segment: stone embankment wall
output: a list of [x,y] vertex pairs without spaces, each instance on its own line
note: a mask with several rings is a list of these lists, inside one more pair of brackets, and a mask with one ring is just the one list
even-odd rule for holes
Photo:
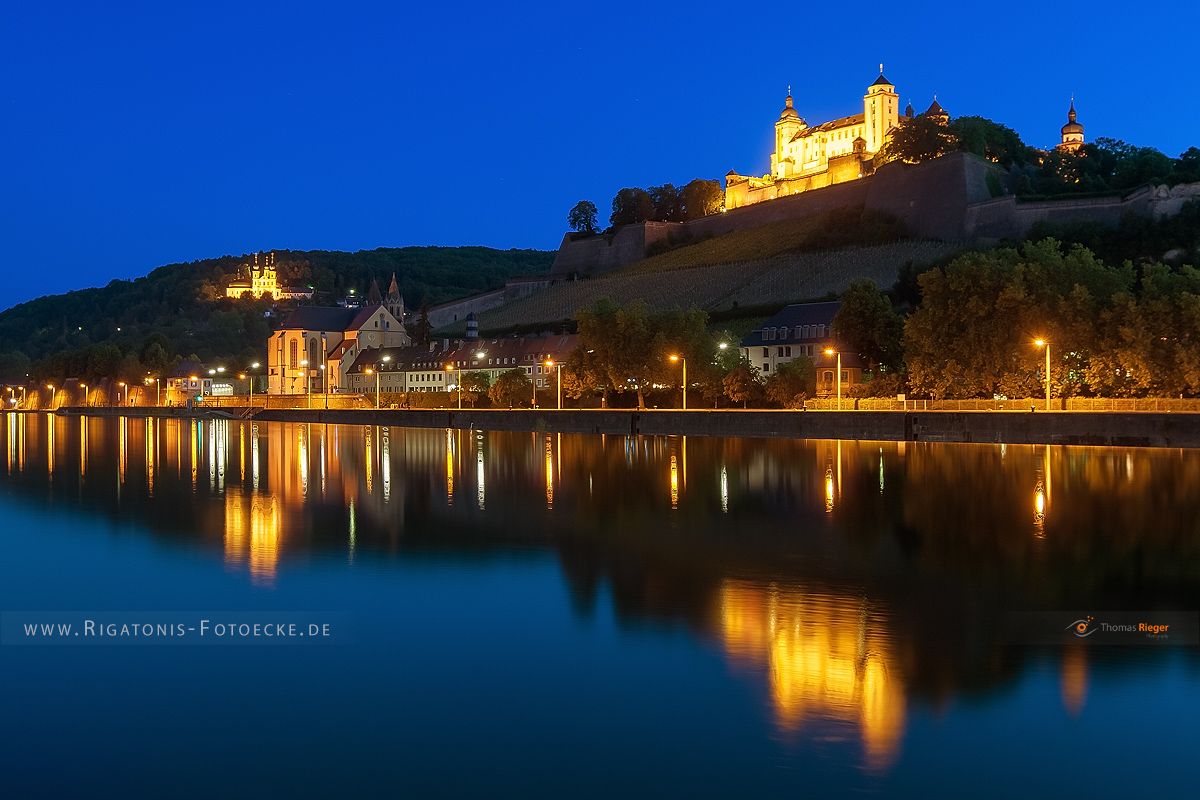
[[255,421],[306,422],[408,427],[630,435],[671,435],[908,441],[1119,446],[1200,447],[1200,413],[988,412],[904,412],[689,411],[569,410],[519,411],[467,410],[356,411],[276,410],[259,412]]

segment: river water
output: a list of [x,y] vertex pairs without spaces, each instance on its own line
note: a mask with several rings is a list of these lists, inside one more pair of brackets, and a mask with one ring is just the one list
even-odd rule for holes
[[[0,759],[8,796],[577,796],[746,796],[782,792],[812,796],[1158,796],[1191,792],[1200,733],[1200,650],[1180,639],[1108,646],[1096,637],[1027,642],[1020,619],[1047,619],[1058,632],[1082,614],[1195,612],[1200,596],[1200,451],[912,443],[565,435],[186,420],[86,419],[7,414],[0,463],[0,607],[5,613],[0,662]],[[238,625],[293,622],[309,638],[240,636]],[[23,625],[71,623],[72,633],[30,634]]]

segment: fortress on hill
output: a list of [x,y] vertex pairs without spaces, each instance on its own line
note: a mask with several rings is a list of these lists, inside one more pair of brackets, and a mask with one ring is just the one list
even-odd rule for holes
[[[790,86],[782,110],[775,124],[775,148],[770,159],[770,172],[760,177],[746,176],[731,170],[726,176],[725,205],[726,210],[862,178],[875,170],[875,157],[897,130],[916,116],[910,102],[901,116],[897,88],[884,75],[881,63],[880,74],[863,95],[863,112],[810,126],[795,108]],[[1084,144],[1083,126],[1078,121],[1072,99],[1067,122],[1061,130],[1060,149],[1076,150]],[[935,98],[920,116],[946,126],[951,117]]]

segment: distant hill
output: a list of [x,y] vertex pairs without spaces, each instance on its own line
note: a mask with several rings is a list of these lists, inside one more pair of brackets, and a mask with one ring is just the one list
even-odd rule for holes
[[[224,287],[237,273],[246,256],[228,256],[160,267],[135,281],[116,280],[103,287],[79,290],[25,302],[0,313],[0,381],[17,382],[30,370],[35,377],[103,376],[119,370],[132,376],[144,374],[143,366],[159,367],[163,358],[229,359],[233,363],[260,360],[271,323],[263,314],[271,305],[263,301],[225,299]],[[482,247],[405,247],[353,252],[276,250],[282,282],[313,286],[315,303],[335,303],[352,289],[365,293],[374,277],[385,291],[394,272],[408,307],[415,308],[502,286],[510,277],[548,272],[554,253],[535,250],[499,250]]]

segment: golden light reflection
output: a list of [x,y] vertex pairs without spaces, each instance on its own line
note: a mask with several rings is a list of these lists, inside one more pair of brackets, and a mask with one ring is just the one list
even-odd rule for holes
[[260,487],[260,466],[259,443],[259,431],[257,423],[251,423],[251,463],[252,485],[253,490],[257,492]]
[[154,422],[152,418],[148,417],[144,419],[144,432],[146,467],[147,489],[148,496],[153,497],[154,492],[156,447]]
[[80,431],[80,451],[79,468],[80,478],[82,479],[86,476],[88,452],[89,416],[81,416],[79,425]]
[[547,508],[552,510],[554,501],[554,472],[553,445],[550,436],[546,436],[544,441],[545,463],[545,491]]
[[1062,651],[1060,670],[1061,693],[1063,705],[1072,716],[1079,716],[1086,702],[1089,670],[1087,648],[1081,645],[1065,646]]
[[485,510],[486,501],[485,478],[485,465],[482,434],[478,434],[476,438],[476,468],[477,490],[477,505],[480,510]]
[[670,455],[670,494],[671,508],[674,510],[678,508],[679,494],[679,479],[676,455]]
[[894,761],[905,728],[906,700],[885,618],[861,599],[805,591],[800,588],[769,587],[737,581],[725,581],[720,591],[720,627],[727,653],[735,662],[766,666],[772,702],[779,726],[792,732],[811,725],[815,735],[823,735],[821,725],[853,724],[862,739],[866,768],[873,770],[885,769]]
[[118,483],[119,487],[124,485],[127,465],[128,453],[128,433],[127,418],[123,416],[119,417],[118,434]]
[[252,580],[256,583],[268,584],[274,582],[279,558],[281,534],[281,517],[278,497],[267,494],[245,495],[232,489],[226,496],[225,539],[225,562],[231,565],[247,562]]
[[453,505],[454,485],[454,444],[453,433],[451,429],[446,429],[445,456],[446,486],[447,506]]
[[722,463],[720,474],[720,495],[722,512],[728,513],[729,502],[728,481],[727,469],[726,466]]
[[46,418],[47,426],[47,453],[48,475],[51,481],[53,480],[55,451],[55,417],[51,416]]
[[1043,483],[1039,480],[1035,487],[1034,494],[1034,517],[1035,535],[1040,538],[1045,537],[1046,498]]
[[825,476],[825,509],[826,513],[832,513],[834,506],[835,490],[832,468],[827,468]]
[[391,485],[390,454],[390,433],[388,427],[381,428],[380,439],[380,446],[381,450],[380,457],[380,468],[383,485],[383,498],[385,503],[390,501]]
[[198,461],[199,439],[201,432],[196,421],[193,420],[189,422],[189,433],[190,473],[193,494],[195,493],[198,483]]
[[373,494],[373,440],[371,427],[364,427],[364,466],[365,490],[368,495]]
[[308,425],[304,425],[297,428],[297,460],[300,483],[301,496],[307,497],[309,484],[309,434]]

